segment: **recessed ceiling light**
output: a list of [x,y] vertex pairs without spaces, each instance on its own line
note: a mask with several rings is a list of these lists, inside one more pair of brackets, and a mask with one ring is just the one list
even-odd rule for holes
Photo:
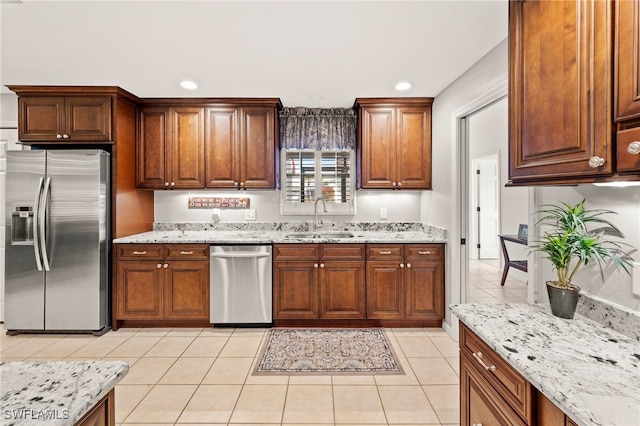
[[190,90],[194,90],[198,87],[196,83],[192,81],[188,80],[184,80],[180,82],[180,86],[185,89]]
[[398,91],[405,91],[411,88],[412,87],[411,83],[410,83],[406,81],[400,81],[402,82],[398,82],[395,86],[395,89]]

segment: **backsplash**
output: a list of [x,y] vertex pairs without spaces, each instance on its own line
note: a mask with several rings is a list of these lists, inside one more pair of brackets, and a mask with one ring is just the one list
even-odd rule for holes
[[640,341],[640,314],[620,306],[614,305],[607,301],[585,293],[581,293],[577,306],[576,313],[602,325],[637,341]]

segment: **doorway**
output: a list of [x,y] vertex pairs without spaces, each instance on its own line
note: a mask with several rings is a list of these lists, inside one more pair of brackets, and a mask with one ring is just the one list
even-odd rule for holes
[[471,181],[471,189],[470,194],[471,198],[470,227],[470,259],[475,260],[479,259],[486,260],[498,259],[499,253],[497,236],[499,232],[500,211],[499,186],[499,152],[479,158],[472,159]]

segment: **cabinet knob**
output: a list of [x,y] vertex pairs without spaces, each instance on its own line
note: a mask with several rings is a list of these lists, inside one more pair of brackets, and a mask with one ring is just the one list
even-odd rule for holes
[[245,186],[244,182],[240,182],[239,186],[241,187],[239,188],[244,188],[244,184]]
[[605,159],[597,156],[594,156],[590,158],[588,163],[590,167],[595,168],[601,167],[605,163]]
[[400,188],[402,184],[401,182],[398,182],[397,185],[398,188]]
[[400,263],[399,267],[400,265],[400,268],[404,268],[405,267],[404,263]]
[[409,268],[411,268],[411,264],[409,263],[407,263],[406,267]]
[[319,267],[318,263],[314,263],[314,268],[318,268]]
[[167,269],[169,265],[166,263],[164,265],[163,263],[163,268],[166,269]]
[[171,187],[175,187],[175,182],[172,181],[170,184]]
[[395,188],[396,188],[397,185],[396,182],[392,182],[392,187]]
[[238,187],[239,185],[239,183],[234,181],[234,187]]
[[475,423],[471,426],[483,426],[483,424],[481,423]]
[[320,267],[323,268],[325,267],[324,263],[320,263]]
[[62,139],[63,138],[62,134],[57,134],[56,137],[58,139]]
[[67,134],[63,134],[62,137],[64,139],[68,139],[70,136]]
[[640,141],[634,141],[629,144],[627,148],[627,152],[631,154],[636,155],[640,154]]
[[169,182],[165,182],[164,185],[165,187],[169,187]]
[[162,268],[162,264],[158,264],[155,266],[159,269]]

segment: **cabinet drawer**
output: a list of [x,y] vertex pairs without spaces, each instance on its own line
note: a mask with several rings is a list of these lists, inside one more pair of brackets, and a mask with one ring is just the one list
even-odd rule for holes
[[163,257],[163,245],[159,244],[118,244],[116,249],[117,251],[117,259],[122,260],[135,260],[139,259],[156,260],[161,260]]
[[371,244],[367,246],[367,260],[397,260],[402,261],[404,258],[404,245],[400,244]]
[[636,146],[640,141],[640,127],[617,131],[617,171],[622,174],[627,173],[636,173],[640,172],[640,153],[634,154],[628,151],[633,142]]
[[322,244],[322,260],[365,260],[365,244]]
[[276,244],[274,247],[274,260],[301,260],[299,261],[308,260],[320,260],[320,248],[319,244]]
[[444,259],[444,248],[442,244],[425,245],[419,244],[405,244],[405,258],[407,261],[430,260],[440,260]]
[[190,244],[167,244],[165,247],[165,260],[209,260],[209,245],[203,244],[192,245]]
[[532,387],[529,382],[510,366],[485,343],[477,336],[465,326],[461,324],[460,333],[460,347],[462,352],[467,354],[475,363],[479,370],[493,386],[497,389],[499,393],[517,413],[530,423],[532,420]]

